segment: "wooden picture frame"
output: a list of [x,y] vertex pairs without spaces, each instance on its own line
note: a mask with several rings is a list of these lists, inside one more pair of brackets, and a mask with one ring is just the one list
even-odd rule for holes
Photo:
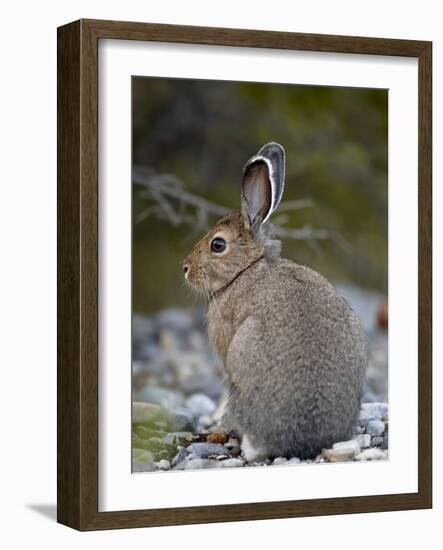
[[[432,43],[423,41],[321,35],[91,20],[80,20],[58,28],[58,434],[58,522],[80,530],[123,528],[339,514],[426,508],[432,507],[432,387],[431,354],[432,278],[431,217],[432,195],[431,183],[432,157]],[[110,512],[98,512],[98,145],[98,43],[100,39],[131,40],[344,53],[418,58],[419,75],[418,166],[419,194],[419,286],[418,435],[418,492],[414,493],[242,504]]]

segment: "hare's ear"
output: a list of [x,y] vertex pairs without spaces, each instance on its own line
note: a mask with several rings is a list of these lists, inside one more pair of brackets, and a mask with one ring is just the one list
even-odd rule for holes
[[272,142],[263,146],[256,155],[249,159],[244,168],[241,198],[241,207],[244,220],[246,226],[254,231],[258,231],[261,225],[266,222],[271,214],[277,207],[283,194],[285,173],[285,155],[283,147],[276,143]]

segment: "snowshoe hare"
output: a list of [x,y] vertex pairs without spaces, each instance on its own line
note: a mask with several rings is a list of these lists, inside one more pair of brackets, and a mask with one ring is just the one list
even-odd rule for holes
[[280,257],[281,244],[270,237],[269,218],[280,202],[283,193],[285,173],[285,155],[283,147],[276,143],[267,143],[245,164],[241,192],[241,211],[223,217],[195,246],[183,265],[187,281],[205,292],[209,298],[208,325],[209,338],[224,363],[229,378],[229,391],[222,421],[224,429],[238,432],[242,439],[242,450],[246,460],[258,460],[267,457],[285,456],[312,457],[335,442],[350,439],[358,418],[362,386],[367,360],[367,341],[359,319],[330,283],[321,275],[309,268]]

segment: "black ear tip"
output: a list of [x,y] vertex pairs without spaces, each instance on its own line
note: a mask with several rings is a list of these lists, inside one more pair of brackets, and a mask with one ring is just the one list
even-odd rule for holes
[[285,156],[285,151],[282,145],[276,142],[270,142],[266,144],[258,151],[257,155],[259,155],[267,157],[278,156],[284,158]]

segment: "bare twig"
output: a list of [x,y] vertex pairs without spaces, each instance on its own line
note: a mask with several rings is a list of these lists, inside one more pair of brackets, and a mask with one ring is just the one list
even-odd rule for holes
[[[207,229],[210,224],[210,216],[220,217],[232,212],[228,208],[214,203],[184,190],[181,181],[171,174],[156,174],[144,167],[136,166],[133,171],[133,183],[142,188],[141,196],[149,199],[155,202],[138,214],[136,221],[141,221],[152,215],[166,220],[174,226],[185,225],[191,225],[198,229]],[[273,219],[273,233],[278,237],[286,239],[302,240],[317,250],[317,241],[332,240],[347,252],[351,251],[350,245],[336,232],[325,229],[312,228],[309,224],[299,228],[284,227],[289,220],[289,216],[284,213],[313,206],[313,201],[307,198],[282,202],[278,209],[279,215]]]

